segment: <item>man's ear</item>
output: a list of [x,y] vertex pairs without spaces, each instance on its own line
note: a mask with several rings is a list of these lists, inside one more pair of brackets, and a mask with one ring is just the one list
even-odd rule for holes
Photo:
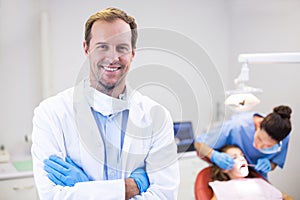
[[89,48],[86,41],[84,39],[83,44],[83,46],[84,52],[86,56],[89,54],[89,49],[88,51]]
[[131,60],[133,60],[135,56],[136,50],[137,49],[133,49],[132,52],[132,56]]

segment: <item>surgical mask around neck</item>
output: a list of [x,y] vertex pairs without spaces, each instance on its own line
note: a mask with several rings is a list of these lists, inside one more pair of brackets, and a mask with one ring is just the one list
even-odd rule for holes
[[280,151],[281,151],[282,143],[282,141],[280,141],[280,142],[269,148],[267,148],[259,149],[259,151],[265,154],[271,154],[276,153]]

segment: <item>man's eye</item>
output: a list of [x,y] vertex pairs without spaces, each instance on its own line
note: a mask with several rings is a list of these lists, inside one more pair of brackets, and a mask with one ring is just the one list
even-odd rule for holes
[[129,48],[126,46],[119,46],[118,48],[117,46],[117,51],[122,53],[126,53],[129,52]]
[[97,49],[101,49],[103,50],[106,49],[104,50],[108,49],[108,46],[107,45],[101,45],[97,46]]

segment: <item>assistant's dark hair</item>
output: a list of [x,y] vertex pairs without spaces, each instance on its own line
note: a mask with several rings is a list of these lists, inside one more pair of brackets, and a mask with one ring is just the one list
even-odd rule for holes
[[278,142],[279,142],[285,138],[290,132],[292,128],[290,119],[292,111],[290,107],[282,105],[274,108],[272,113],[268,114],[261,123],[260,128],[266,131],[270,137]]

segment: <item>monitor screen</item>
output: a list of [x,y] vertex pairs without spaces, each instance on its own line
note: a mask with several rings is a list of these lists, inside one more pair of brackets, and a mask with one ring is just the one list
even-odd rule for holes
[[184,122],[174,122],[174,127],[173,125],[174,130],[174,134],[178,149],[178,152],[182,152],[194,150],[193,141],[194,143],[194,134],[192,124],[192,122],[188,121]]

